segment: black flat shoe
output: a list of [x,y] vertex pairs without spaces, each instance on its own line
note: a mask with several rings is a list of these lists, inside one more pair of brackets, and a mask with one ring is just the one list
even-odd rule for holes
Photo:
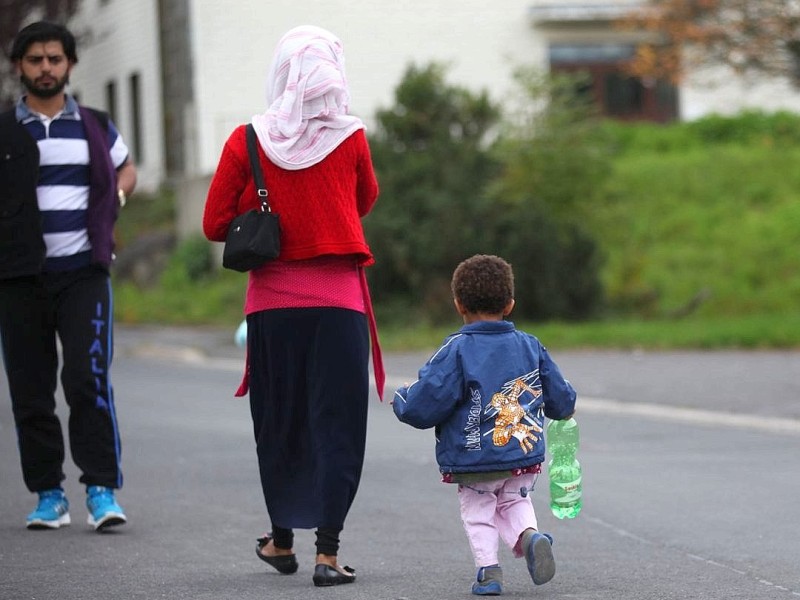
[[326,564],[317,564],[314,571],[313,580],[314,585],[318,587],[331,586],[350,583],[354,582],[356,578],[355,574],[355,570],[348,566],[340,567],[344,573]]
[[298,563],[295,554],[287,555],[266,556],[260,551],[273,539],[269,536],[265,536],[257,539],[256,553],[259,558],[277,570],[280,574],[294,574],[298,569]]

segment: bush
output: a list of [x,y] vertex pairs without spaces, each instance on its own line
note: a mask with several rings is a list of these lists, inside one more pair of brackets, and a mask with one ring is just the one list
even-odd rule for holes
[[533,203],[504,207],[496,229],[486,234],[487,243],[513,265],[516,293],[515,318],[539,321],[553,319],[579,320],[598,314],[602,308],[604,296],[600,278],[600,255],[596,242],[576,226],[556,222]]
[[519,108],[506,121],[505,133],[496,146],[495,159],[503,165],[502,174],[491,183],[489,207],[494,218],[485,220],[494,248],[515,265],[518,299],[515,315],[529,319],[583,319],[602,311],[604,297],[600,276],[602,257],[594,237],[593,219],[603,182],[611,175],[611,156],[608,137],[592,106],[577,92],[579,80],[574,77],[551,77],[532,70],[520,70],[516,75],[522,94]]
[[[424,69],[410,67],[396,93],[397,105],[378,114],[381,127],[370,141],[381,188],[381,199],[366,221],[367,236],[378,264],[369,277],[375,301],[389,307],[387,315],[412,306],[414,319],[434,322],[452,314],[450,279],[456,264],[476,253],[497,254],[515,264],[520,300],[514,314],[531,318],[582,318],[597,312],[602,302],[597,246],[583,224],[598,185],[609,171],[609,154],[601,142],[602,130],[575,93],[574,80],[549,81],[545,78],[520,77],[523,108],[502,126],[503,136],[497,141],[501,123],[499,109],[489,102],[485,93],[478,95],[445,84],[443,67],[432,65]],[[546,94],[550,102],[541,103]]]
[[733,116],[711,115],[689,122],[667,124],[606,122],[604,128],[619,153],[669,153],[678,151],[697,150],[705,151],[712,146],[729,145],[771,147],[795,147],[800,145],[800,116],[786,111],[771,113],[759,111],[746,111]]
[[497,107],[490,103],[486,93],[478,94],[445,83],[443,66],[433,64],[423,68],[411,66],[396,91],[396,106],[378,112],[379,127],[370,140],[373,158],[381,189],[381,196],[375,210],[365,220],[366,234],[379,266],[369,273],[373,297],[377,303],[391,305],[394,315],[398,306],[413,307],[415,319],[436,319],[451,309],[449,282],[452,271],[458,262],[481,248],[486,214],[483,189],[497,168],[487,149],[487,137],[500,116]]
[[184,274],[191,281],[197,281],[211,274],[215,267],[211,244],[203,235],[198,233],[187,238],[179,243],[170,261],[168,268],[175,269]]

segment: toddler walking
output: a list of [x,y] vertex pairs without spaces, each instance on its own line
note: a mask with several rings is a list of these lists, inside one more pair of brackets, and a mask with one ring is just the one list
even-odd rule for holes
[[476,595],[498,595],[502,593],[502,572],[498,558],[499,539],[503,540],[517,557],[525,557],[531,578],[536,586],[552,580],[555,570],[551,535],[540,533],[530,494],[545,457],[544,417],[554,420],[568,419],[574,412],[576,393],[536,337],[517,330],[512,322],[504,320],[515,306],[512,267],[498,256],[476,255],[460,263],[453,274],[451,285],[456,310],[463,316],[464,327],[450,336],[422,368],[416,382],[396,390],[392,405],[399,420],[420,429],[437,427],[436,454],[443,481],[457,484],[462,519],[478,573],[471,592]]

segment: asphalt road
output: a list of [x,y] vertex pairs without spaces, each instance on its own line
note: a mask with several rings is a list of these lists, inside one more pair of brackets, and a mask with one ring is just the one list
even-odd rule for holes
[[[96,534],[88,527],[78,473],[68,460],[65,488],[71,499],[72,526],[57,531],[29,532],[23,520],[36,501],[22,484],[5,379],[0,380],[0,599],[276,599],[345,598],[355,600],[446,599],[469,598],[474,573],[453,487],[439,483],[431,431],[416,431],[396,421],[387,402],[372,401],[365,473],[342,540],[341,561],[358,569],[356,584],[325,589],[312,587],[313,533],[299,530],[295,545],[301,565],[296,576],[279,576],[254,556],[255,539],[268,528],[260,492],[247,401],[232,396],[240,375],[241,352],[231,344],[232,332],[163,329],[119,330],[113,377],[122,432],[125,486],[119,495],[131,522],[111,533]],[[513,598],[782,600],[800,597],[800,521],[796,502],[800,495],[800,352],[651,353],[550,351],[580,393],[577,417],[583,434],[580,456],[584,469],[584,510],[576,520],[558,521],[548,512],[546,475],[541,478],[533,497],[542,530],[554,534],[557,574],[550,584],[533,587],[523,563],[504,549],[505,596]],[[426,354],[387,355],[390,388],[413,379]]]

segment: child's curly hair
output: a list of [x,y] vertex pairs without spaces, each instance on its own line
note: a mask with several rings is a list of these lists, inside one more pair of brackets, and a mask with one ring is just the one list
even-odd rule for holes
[[508,304],[514,297],[514,278],[511,265],[502,258],[492,255],[476,255],[461,262],[454,271],[451,283],[451,288],[454,298],[461,304],[463,308],[472,313],[495,314],[502,313]]

